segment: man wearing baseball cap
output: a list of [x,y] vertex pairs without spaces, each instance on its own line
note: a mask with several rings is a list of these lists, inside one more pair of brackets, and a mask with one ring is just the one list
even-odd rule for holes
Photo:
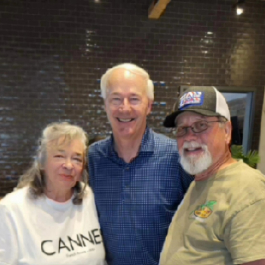
[[195,180],[190,187],[172,220],[160,259],[160,265],[191,265],[195,264],[212,265],[228,265],[232,264],[265,265],[265,178],[260,172],[239,161],[232,158],[230,150],[231,132],[230,112],[224,96],[214,87],[190,87],[180,98],[175,106],[175,111],[165,118],[164,127],[176,127],[176,135],[180,156],[180,163],[187,172],[195,176]]

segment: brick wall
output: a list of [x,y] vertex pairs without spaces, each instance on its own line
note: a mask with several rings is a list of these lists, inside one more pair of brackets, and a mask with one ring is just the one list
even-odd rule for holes
[[248,1],[244,15],[237,16],[232,8],[233,0],[171,0],[161,20],[148,20],[147,13],[150,0],[98,0],[96,4],[95,0],[1,0],[0,5],[0,127],[0,196],[10,191],[16,185],[17,179],[29,165],[36,149],[36,143],[42,129],[50,122],[60,120],[67,120],[83,127],[92,136],[109,134],[110,128],[102,107],[102,101],[99,95],[99,79],[106,69],[116,64],[124,62],[133,62],[147,69],[155,83],[155,100],[153,111],[148,120],[149,125],[159,132],[168,133],[161,125],[163,118],[170,110],[180,85],[207,85],[245,87],[253,87],[257,88],[255,111],[255,121],[252,148],[258,149],[263,94],[265,63],[265,2],[256,0]]

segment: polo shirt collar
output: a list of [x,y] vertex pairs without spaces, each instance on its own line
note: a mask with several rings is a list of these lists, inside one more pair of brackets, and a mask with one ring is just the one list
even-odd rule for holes
[[[147,127],[146,128],[143,138],[142,139],[142,140],[139,153],[143,153],[152,152],[154,151],[154,134],[153,134],[151,129]],[[108,140],[109,140],[109,144],[108,153],[110,156],[117,156],[117,154],[114,148],[114,138],[112,133],[110,137]]]

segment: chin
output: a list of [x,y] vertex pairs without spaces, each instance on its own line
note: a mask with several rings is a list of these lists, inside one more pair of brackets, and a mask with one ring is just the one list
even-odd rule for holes
[[185,171],[192,175],[196,175],[202,173],[209,168],[212,164],[212,157],[210,153],[208,152],[207,152],[202,155],[198,157],[196,156],[184,156],[186,155],[181,156],[180,161],[181,166],[182,166]]
[[133,130],[127,130],[125,131],[124,129],[123,131],[119,131],[118,136],[122,138],[129,138],[135,135],[135,131]]
[[76,185],[76,181],[74,180],[63,180],[62,183],[62,185],[65,185],[63,186],[70,189]]

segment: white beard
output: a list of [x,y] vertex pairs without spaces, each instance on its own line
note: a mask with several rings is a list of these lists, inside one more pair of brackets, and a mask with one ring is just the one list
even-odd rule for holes
[[[197,142],[191,141],[193,142],[185,142],[183,146],[182,150],[180,153],[180,163],[185,171],[192,175],[200,174],[201,173],[209,168],[212,164],[212,156],[208,149],[207,145],[202,145],[197,143]],[[196,156],[197,155],[191,156],[186,156],[184,152],[185,147],[186,148],[198,148],[196,147],[200,147],[202,148],[204,152],[202,155]]]

